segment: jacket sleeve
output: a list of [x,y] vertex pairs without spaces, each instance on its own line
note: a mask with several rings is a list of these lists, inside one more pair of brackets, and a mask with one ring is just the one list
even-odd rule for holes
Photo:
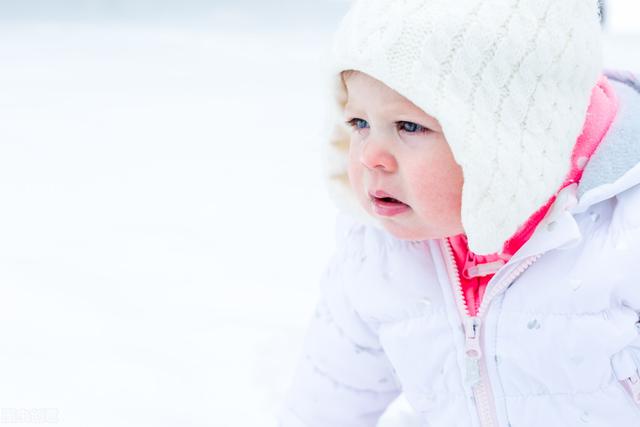
[[[616,280],[618,287],[616,297],[622,305],[627,307],[630,312],[625,313],[624,319],[629,321],[629,325],[616,330],[620,337],[629,338],[624,347],[610,357],[614,372],[618,380],[622,381],[623,385],[637,405],[640,405],[640,275],[638,271],[638,263],[640,259],[640,184],[618,195],[612,222],[608,229],[614,249],[613,255],[605,265],[609,272]],[[632,326],[630,322],[634,322],[636,329]]]
[[353,255],[348,246],[361,244],[361,235],[343,220],[338,222],[338,250],[331,261],[321,281],[320,297],[307,328],[303,349],[293,380],[278,416],[279,427],[374,427],[387,407],[400,393],[400,387],[392,367],[380,345],[376,333],[360,316],[350,300],[348,288],[357,275],[356,264],[362,262],[361,257]]
[[637,312],[640,318],[640,272],[637,267],[640,260],[640,183],[617,196],[617,204],[613,214],[612,223],[616,225],[609,228],[613,236],[615,251],[614,266],[608,266],[612,271],[613,276],[621,276],[620,297],[623,303]]

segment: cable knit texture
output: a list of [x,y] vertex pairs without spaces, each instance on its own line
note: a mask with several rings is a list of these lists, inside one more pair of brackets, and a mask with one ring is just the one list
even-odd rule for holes
[[549,210],[562,188],[575,183],[579,183],[584,170],[589,160],[611,126],[618,110],[618,102],[615,92],[604,74],[592,92],[591,99],[584,128],[573,149],[572,154],[571,170],[567,173],[565,181],[550,200],[542,207],[532,214],[521,228],[505,242],[501,253],[482,256],[477,255],[468,250],[466,236],[462,235],[448,237],[460,276],[461,284],[468,311],[475,316],[487,286],[494,274],[492,273],[471,278],[468,273],[469,269],[480,264],[490,263],[500,260],[508,261],[517,251],[528,240]]
[[336,230],[336,251],[320,283],[321,296],[315,314],[311,318],[294,379],[277,417],[282,427],[381,427],[386,409],[401,394],[413,411],[416,423],[398,422],[396,426],[462,427],[481,426],[481,415],[495,412],[497,427],[637,427],[640,423],[640,396],[627,385],[639,383],[640,366],[640,297],[637,266],[640,259],[640,142],[640,80],[607,74],[620,105],[610,129],[595,149],[599,132],[606,125],[607,114],[591,116],[595,126],[575,149],[578,158],[595,148],[577,188],[574,183],[560,192],[549,213],[525,244],[498,273],[497,285],[537,254],[542,256],[499,293],[490,295],[478,331],[486,375],[483,389],[493,396],[493,402],[483,404],[472,387],[480,381],[466,357],[465,330],[456,296],[459,289],[446,270],[446,253],[438,240],[402,241],[385,231],[364,224],[348,215],[340,215]]
[[591,92],[601,72],[601,37],[596,0],[492,0],[402,0],[356,0],[343,19],[335,35],[329,65],[333,101],[328,116],[330,122],[328,171],[332,192],[338,203],[349,211],[358,210],[346,176],[349,133],[341,117],[347,96],[339,72],[350,69],[359,70],[381,81],[439,120],[456,160],[462,166],[464,177],[461,216],[470,249],[479,254],[498,252],[503,244],[534,211],[548,200],[562,183],[569,168],[572,148],[583,126]]

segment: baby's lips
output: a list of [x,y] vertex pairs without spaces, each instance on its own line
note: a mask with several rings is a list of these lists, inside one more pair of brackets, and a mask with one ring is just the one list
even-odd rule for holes
[[392,195],[384,191],[381,190],[377,190],[373,192],[369,192],[371,199],[379,199],[390,198],[398,202],[407,205],[404,202]]

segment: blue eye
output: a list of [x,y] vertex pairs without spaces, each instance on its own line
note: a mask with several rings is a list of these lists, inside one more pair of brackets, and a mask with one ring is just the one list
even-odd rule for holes
[[[395,123],[398,130],[410,133],[420,134],[429,132],[430,129],[418,124],[412,122],[404,121],[399,121]],[[362,119],[357,118],[353,118],[345,122],[348,126],[356,130],[360,130],[364,129],[369,128],[368,122]]]
[[347,120],[346,124],[355,129],[364,129],[369,127],[368,123],[364,120],[357,118],[353,118],[355,119]]
[[399,121],[398,123],[397,121],[398,129],[404,131],[411,133],[424,133],[429,131],[429,129],[418,124],[410,122],[403,121]]

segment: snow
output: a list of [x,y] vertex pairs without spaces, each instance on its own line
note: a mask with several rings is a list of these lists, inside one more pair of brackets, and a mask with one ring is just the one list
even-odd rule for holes
[[638,35],[640,32],[640,22],[638,18],[640,15],[640,3],[635,0],[606,0],[607,9],[606,10],[607,27],[613,32],[620,34],[633,34]]
[[322,106],[320,80],[322,37],[316,32],[300,30],[295,34],[258,29],[253,32],[196,28],[169,28],[105,23],[98,26],[81,22],[28,22],[2,26],[0,82],[0,197],[4,203],[0,215],[0,342],[4,343],[0,358],[0,418],[30,425],[44,408],[51,419],[65,426],[242,426],[275,425],[271,414],[286,388],[298,351],[303,329],[317,294],[317,281],[332,249],[334,211],[321,182],[320,129]]
[[[110,20],[98,22],[77,20],[5,21],[0,28],[0,196],[0,343],[0,422],[20,422],[24,427],[45,422],[66,426],[276,426],[273,413],[285,393],[300,352],[305,326],[316,300],[320,275],[332,251],[334,210],[322,184],[323,53],[338,18],[330,13],[308,24],[309,15],[281,17],[274,24],[229,8],[213,25],[188,25]],[[627,35],[610,41],[608,63],[640,68],[639,57],[627,53],[640,39]]]

